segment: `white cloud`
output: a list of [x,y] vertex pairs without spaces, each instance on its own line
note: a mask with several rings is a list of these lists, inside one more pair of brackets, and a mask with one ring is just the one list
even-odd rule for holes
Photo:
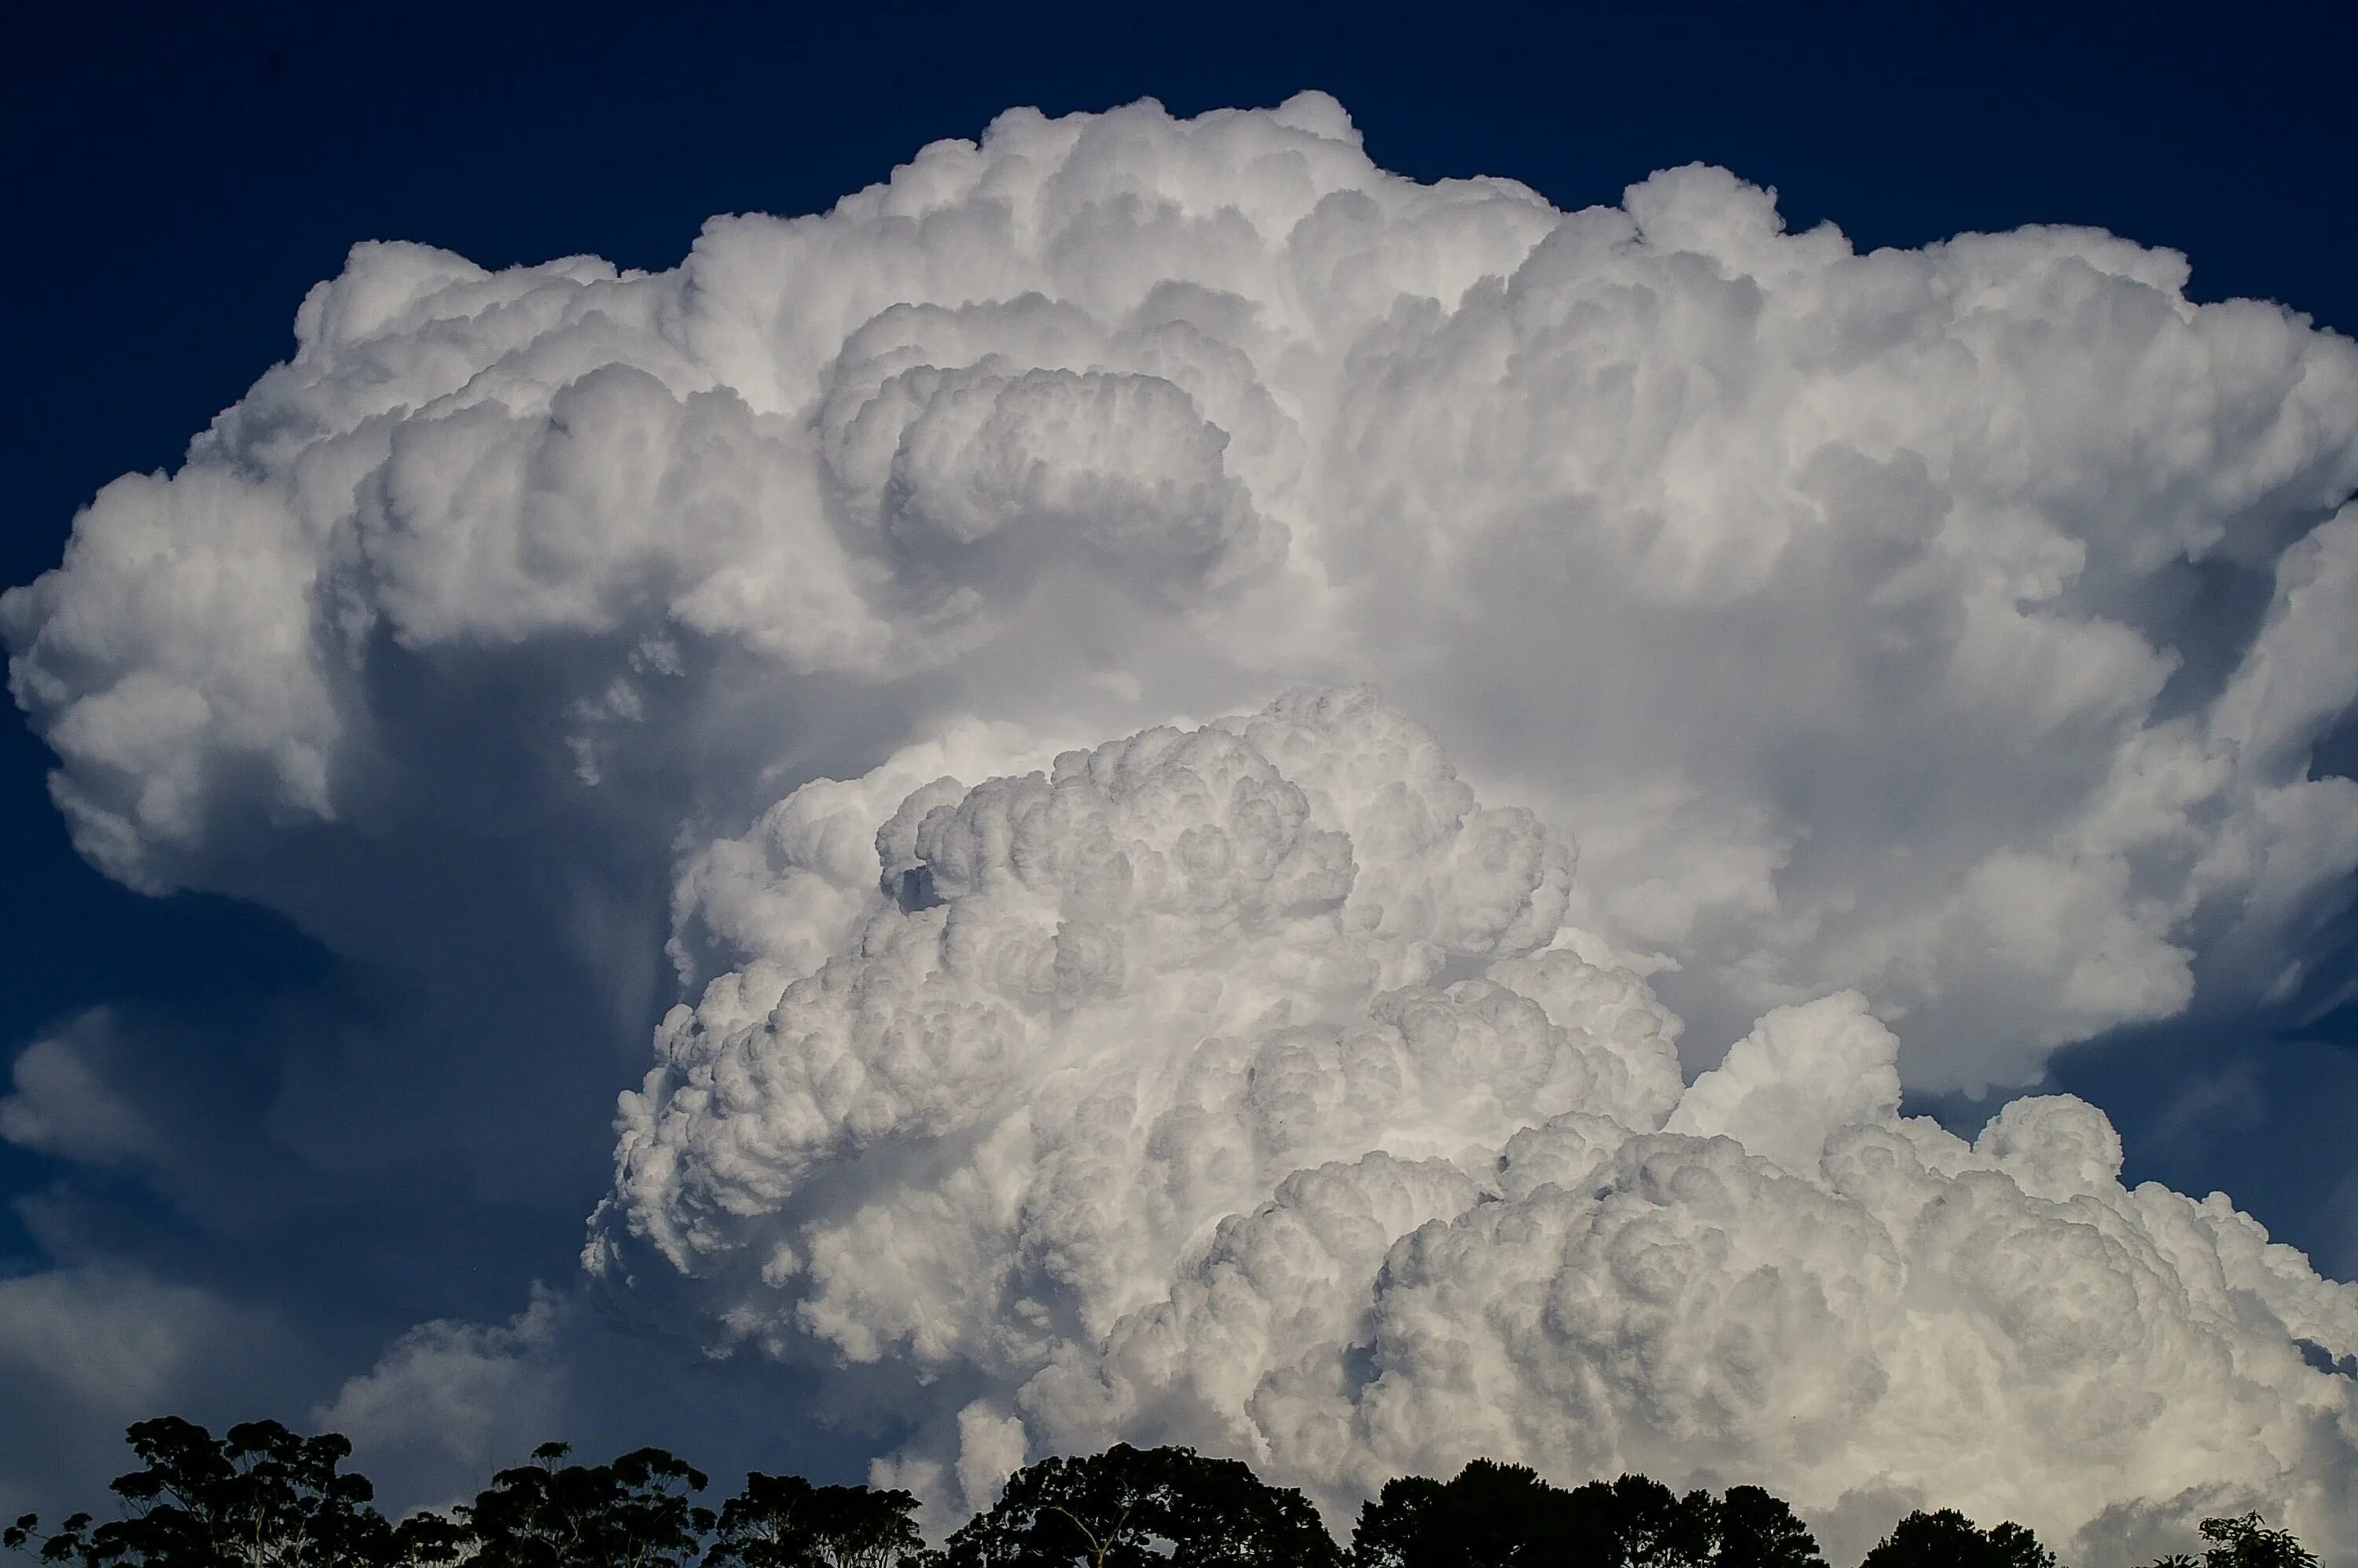
[[106,1070],[116,1051],[114,1022],[109,1011],[100,1008],[73,1020],[63,1030],[38,1039],[18,1054],[12,1069],[14,1092],[0,1101],[0,1138],[23,1148],[84,1162],[107,1165],[150,1162],[166,1154],[166,1141],[142,1111],[109,1085]]
[[0,1357],[16,1379],[36,1377],[57,1384],[80,1410],[94,1410],[122,1421],[141,1419],[171,1396],[194,1361],[244,1327],[238,1313],[202,1289],[163,1281],[135,1269],[109,1263],[0,1279]]
[[411,1491],[436,1500],[464,1500],[497,1468],[522,1462],[532,1448],[562,1429],[568,1381],[557,1338],[566,1304],[536,1285],[526,1309],[503,1325],[437,1320],[413,1326],[387,1347],[370,1371],[345,1381],[334,1399],[312,1411],[316,1429],[341,1433],[354,1443],[356,1467],[383,1476],[390,1467]]
[[[658,991],[664,925],[684,989],[645,1090],[624,1102],[621,1180],[591,1254],[623,1275],[684,1271],[725,1337],[795,1356],[960,1372],[910,1401],[911,1464],[979,1486],[957,1445],[1153,1429],[1219,1434],[1329,1493],[1476,1440],[1556,1462],[1756,1465],[1831,1519],[1945,1465],[1952,1488],[2067,1531],[2086,1509],[2212,1484],[2303,1488],[2348,1449],[2348,1385],[2300,1365],[2297,1337],[2347,1353],[2351,1303],[2224,1208],[2119,1185],[2101,1117],[2052,1102],[2008,1111],[1974,1149],[1896,1115],[1896,1090],[2033,1083],[2057,1045],[2195,1008],[2300,1007],[2346,982],[2358,785],[2324,773],[2358,693],[2348,626],[2358,552],[2358,348],[2271,304],[2192,304],[2183,258],[2093,231],[2045,227],[1861,255],[1832,227],[1786,233],[1770,194],[1704,167],[1668,171],[1573,214],[1501,179],[1422,186],[1373,167],[1337,105],[1310,94],[1269,114],[1008,115],[815,217],[716,219],[678,269],[627,276],[588,257],[494,274],[422,245],[364,245],[301,306],[296,348],[162,475],[117,480],[81,515],[61,568],[0,598],[14,694],[61,760],[52,786],[85,854],[125,882],[255,896],[359,961],[421,970],[433,1040],[401,1096],[314,1084],[340,1145],[366,1108],[502,1099],[517,1084],[480,1065],[564,1039],[594,1077]],[[27,1140],[75,1138],[70,1064],[51,1051],[9,1104]],[[1302,682],[1379,682],[1392,702],[1295,694],[1255,718],[1190,727]],[[2201,1437],[2155,1431],[2162,1400],[2217,1415]],[[471,1158],[406,1123],[387,1136],[441,1163]],[[512,1128],[502,1103],[462,1107],[478,1141]],[[2291,1505],[2325,1534],[2350,1530],[2320,1492]],[[1027,775],[1069,741],[1129,736]]]
[[101,1005],[69,1018],[22,1049],[10,1069],[10,1093],[0,1098],[0,1141],[81,1166],[129,1171],[183,1216],[240,1230],[318,1195],[295,1177],[287,1153],[259,1130],[251,1062],[289,1020],[263,1006],[244,1009],[231,1024],[194,1027],[158,1017],[150,1007]]
[[[617,1281],[682,1272],[717,1344],[901,1378],[918,1436],[883,1473],[971,1507],[1015,1453],[1163,1439],[1241,1454],[1341,1509],[1400,1472],[1444,1473],[1487,1454],[1572,1479],[1639,1468],[1678,1485],[1763,1482],[1840,1531],[1886,1524],[1910,1501],[2019,1519],[2068,1541],[2107,1509],[2135,1509],[2152,1530],[2248,1498],[2336,1551],[2354,1539],[2342,1481],[2358,1457],[2358,1384],[2313,1365],[2358,1348],[2358,1289],[2325,1281],[2225,1201],[2121,1185],[2122,1143],[2100,1110],[2068,1096],[2012,1101],[1972,1144],[1899,1111],[1898,1043],[1853,991],[1774,1011],[1691,1087],[1678,1077],[1675,1021],[1634,974],[1585,960],[1562,927],[1570,849],[1527,813],[1482,808],[1422,732],[1361,693],[1297,690],[1258,715],[1111,741],[1022,777],[909,786],[909,769],[805,787],[766,819],[829,828],[769,836],[773,887],[831,887],[751,933],[747,963],[665,1021],[655,1071],[623,1104],[617,1183],[588,1258]],[[837,813],[864,808],[878,829],[863,867]]]
[[[1783,232],[1769,194],[1701,167],[1657,174],[1613,207],[1564,214],[1504,180],[1418,186],[1370,166],[1339,110],[1314,96],[1272,114],[1004,116],[979,144],[944,143],[823,217],[716,219],[678,270],[626,276],[585,258],[494,275],[424,246],[365,245],[303,305],[297,351],[197,440],[178,474],[119,481],[82,515],[64,568],[6,598],[15,691],[64,759],[56,787],[87,853],[135,884],[222,886],[309,908],[254,869],[255,839],[304,822],[552,833],[582,790],[622,789],[601,825],[654,852],[758,807],[761,772],[851,772],[927,731],[927,713],[1094,733],[1258,700],[1291,678],[1373,678],[1441,730],[1474,773],[1546,809],[1593,847],[1578,918],[1661,982],[1714,1049],[1765,1007],[1849,985],[1909,1025],[1909,1081],[1965,1088],[2034,1078],[2048,1049],[2117,1024],[2293,993],[2329,954],[2358,843],[2358,801],[2308,763],[2358,691],[2336,609],[2349,598],[2350,514],[2318,526],[2358,485],[2358,349],[2272,305],[2189,303],[2183,259],[2092,231],[2045,227],[1861,256],[1833,229]],[[497,740],[498,803],[412,774],[405,757]],[[2242,584],[2277,599],[2246,642],[2213,634]]]

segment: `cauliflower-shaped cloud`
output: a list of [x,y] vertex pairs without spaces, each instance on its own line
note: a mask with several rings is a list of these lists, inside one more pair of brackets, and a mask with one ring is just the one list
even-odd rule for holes
[[[82,514],[64,566],[0,604],[15,694],[62,759],[54,787],[86,854],[124,881],[258,895],[320,926],[371,893],[341,839],[482,831],[563,858],[584,814],[627,857],[730,837],[787,782],[860,771],[951,719],[1095,735],[1247,705],[1293,680],[1379,681],[1480,776],[1579,831],[1590,852],[1575,918],[1690,1016],[1702,1066],[1764,1010],[1849,986],[1908,1025],[1903,1071],[1926,1087],[2030,1082],[2053,1046],[2189,1008],[2313,1004],[2346,979],[2348,874],[2358,862],[2358,787],[2327,770],[2358,691],[2346,626],[2358,588],[2358,349],[2271,304],[2190,302],[2184,259],[2087,229],[2038,228],[1862,255],[1833,227],[1785,232],[1769,193],[1704,167],[1658,173],[1610,206],[1564,213],[1504,179],[1417,184],[1373,167],[1338,106],[1312,93],[1267,114],[1003,115],[979,142],[942,142],[825,215],[715,219],[677,269],[640,275],[582,257],[494,274],[423,245],[365,244],[301,306],[295,351],[196,440],[178,473],[119,480]],[[314,876],[287,872],[290,844],[319,845]]]
[[[1239,1453],[1340,1508],[1401,1471],[1445,1472],[1481,1454],[1524,1461],[1567,1479],[1637,1467],[1681,1484],[1765,1481],[1841,1533],[1846,1520],[1921,1499],[2026,1520],[2104,1559],[2107,1509],[2182,1527],[2226,1497],[2259,1498],[2322,1542],[2353,1539],[2340,1478],[2358,1457],[2358,1384],[2326,1367],[2358,1348],[2358,1291],[2323,1280],[2224,1203],[2121,1185],[2121,1142],[2099,1110],[2069,1097],[2015,1100],[1971,1143],[1900,1111],[1897,1040],[1854,991],[1775,1010],[1692,1086],[1680,1081],[1672,1019],[1637,975],[1585,960],[1566,930],[1571,849],[1527,812],[1481,807],[1423,731],[1359,691],[1302,690],[1245,719],[1137,733],[1017,777],[920,784],[903,759],[859,782],[809,784],[764,817],[773,886],[799,890],[800,923],[742,925],[745,963],[665,1022],[656,1069],[622,1103],[616,1190],[596,1223],[588,1259],[613,1279],[679,1273],[717,1340],[906,1385],[897,1409],[919,1432],[887,1473],[975,1502],[1020,1452],[1153,1438]],[[856,810],[875,825],[870,853],[850,850]],[[680,907],[693,922],[707,881],[690,878]]]
[[[674,1267],[698,1271],[755,1249],[762,1281],[738,1321],[812,1329],[862,1360],[904,1346],[922,1357],[1035,1357],[1053,1324],[1100,1331],[1207,1226],[1265,1194],[1288,1170],[1373,1148],[1433,1158],[1496,1147],[1533,1115],[1600,1103],[1658,1120],[1678,1087],[1671,1020],[1639,988],[1541,948],[1558,931],[1570,884],[1571,849],[1523,809],[1481,808],[1425,734],[1363,693],[1300,691],[1248,719],[1188,731],[1163,728],[1058,759],[1046,773],[914,788],[875,829],[861,889],[847,885],[840,832],[778,840],[777,886],[804,889],[801,927],[763,926],[752,966],[712,981],[698,1008],[676,1008],[661,1031],[662,1065],[625,1104],[616,1228],[648,1239]],[[795,820],[872,795],[860,784],[808,784],[765,820]],[[1521,959],[1558,1011],[1470,971]]]
[[2351,1301],[2223,1204],[2122,1187],[2110,1129],[2075,1103],[2009,1108],[1974,1146],[1898,1114],[1898,1091],[2035,1084],[2058,1046],[2194,1009],[2292,1016],[2348,993],[2358,784],[2342,776],[2358,690],[2358,348],[2274,304],[2193,301],[2184,258],[2090,230],[2044,227],[1863,254],[1833,227],[1787,232],[1770,193],[1698,166],[1568,213],[1506,179],[1419,184],[1375,167],[1337,104],[1310,93],[1267,113],[1008,114],[815,216],[717,218],[676,269],[638,274],[579,257],[495,273],[424,245],[365,244],[301,304],[293,352],[196,438],[177,472],[117,479],[82,514],[59,568],[0,596],[12,693],[59,758],[51,788],[86,856],[126,883],[255,897],[362,964],[416,977],[423,1024],[368,1059],[368,1094],[313,1073],[341,1153],[380,1106],[449,1108],[447,1139],[374,1130],[410,1158],[497,1170],[514,1094],[593,1080],[673,1000],[590,1252],[608,1275],[718,1324],[721,1339],[856,1368],[910,1431],[904,1474],[976,1487],[1022,1447],[1166,1429],[1250,1452],[1329,1498],[1482,1445],[1562,1469],[1617,1464],[1775,1481],[1835,1521],[1919,1488],[2067,1531],[2104,1506],[2152,1520],[2277,1494],[2322,1540],[2349,1535],[2323,1479],[2348,1458],[2350,1355]]

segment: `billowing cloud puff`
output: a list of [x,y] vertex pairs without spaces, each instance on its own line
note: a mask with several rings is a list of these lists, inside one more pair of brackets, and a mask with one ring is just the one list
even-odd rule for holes
[[197,439],[178,473],[119,480],[81,517],[63,568],[5,599],[13,689],[62,759],[55,788],[86,853],[127,881],[255,892],[320,924],[367,889],[277,886],[287,846],[434,825],[538,846],[594,816],[600,837],[649,856],[737,834],[773,779],[858,772],[953,715],[1065,736],[1247,706],[1294,679],[1379,679],[1474,772],[1582,835],[1581,925],[1660,985],[1714,1052],[1766,1008],[1853,986],[1906,1030],[1910,1082],[1968,1088],[2034,1078],[2048,1049],[2130,1021],[2325,995],[2358,841],[2358,793],[2311,762],[2358,693],[2349,638],[2357,563],[2358,349],[2270,304],[2190,304],[2183,259],[2091,231],[2045,227],[1861,255],[1832,227],[1785,232],[1768,194],[1708,168],[1657,174],[1613,207],[1564,213],[1501,179],[1419,185],[1373,168],[1336,104],[1312,93],[1267,114],[1004,115],[979,143],[945,142],[824,216],[716,219],[678,269],[639,275],[581,257],[495,274],[416,244],[367,244],[303,303],[294,353]]
[[[2345,1482],[2358,1448],[2358,1290],[2322,1280],[2226,1202],[2121,1185],[2122,1145],[2099,1110],[2068,1096],[2012,1101],[1972,1144],[1900,1109],[1896,1040],[1851,990],[1773,1011],[1692,1086],[1680,1081],[1673,1020],[1636,974],[1584,959],[1565,929],[1571,849],[1527,812],[1481,807],[1422,731],[1361,692],[1294,691],[1249,718],[1138,733],[1016,777],[918,784],[901,760],[867,780],[807,784],[764,817],[773,885],[800,890],[801,921],[746,925],[747,960],[665,1022],[658,1066],[622,1106],[617,1182],[589,1252],[608,1276],[686,1274],[718,1341],[904,1383],[898,1410],[921,1433],[888,1473],[977,1503],[1016,1454],[1153,1438],[1237,1453],[1340,1507],[1402,1471],[1442,1473],[1489,1454],[1570,1479],[1639,1468],[1681,1484],[1765,1481],[1839,1531],[1847,1512],[1944,1502],[2071,1539],[2110,1508],[2179,1523],[2246,1499],[2333,1543],[2353,1540]],[[855,802],[876,826],[868,854],[848,849]],[[714,883],[701,868],[683,886],[688,917]],[[2082,1555],[2108,1562],[2112,1525],[2089,1530]]]
[[392,1459],[408,1477],[430,1477],[436,1499],[463,1499],[490,1473],[562,1429],[567,1371],[556,1353],[557,1332],[568,1307],[557,1297],[535,1285],[527,1309],[505,1324],[490,1325],[443,1320],[421,1323],[395,1341],[369,1371],[346,1380],[333,1400],[312,1411],[317,1429],[341,1433],[374,1460]]
[[[806,889],[803,929],[763,927],[770,949],[665,1021],[661,1066],[625,1105],[617,1218],[682,1270],[744,1250],[746,1217],[768,1233],[741,1328],[768,1334],[769,1287],[794,1283],[774,1326],[813,1325],[859,1360],[909,1344],[922,1355],[1031,1360],[1056,1325],[1099,1332],[1209,1224],[1263,1195],[1287,1171],[1376,1148],[1435,1158],[1496,1146],[1530,1119],[1588,1105],[1657,1122],[1679,1087],[1668,1018],[1638,984],[1550,951],[1570,890],[1571,849],[1523,809],[1480,808],[1426,734],[1360,693],[1296,692],[1253,718],[1195,730],[1155,730],[969,790],[946,779],[913,790],[876,828],[864,864],[847,865],[840,835],[805,834],[773,873],[780,886]],[[866,792],[825,782],[806,786],[764,822],[828,813]],[[1495,960],[1520,960],[1529,996],[1470,976]],[[1565,1023],[1598,1025],[1583,1052],[1562,1047]],[[827,959],[799,977],[778,960],[815,951]]]

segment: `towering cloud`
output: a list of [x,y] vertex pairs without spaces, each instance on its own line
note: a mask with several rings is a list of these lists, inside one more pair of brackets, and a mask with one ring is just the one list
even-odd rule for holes
[[[294,352],[196,440],[178,472],[117,480],[81,516],[61,568],[0,600],[14,694],[60,758],[53,790],[87,856],[124,882],[258,898],[355,959],[416,975],[432,1025],[299,1077],[322,1159],[376,1145],[494,1184],[568,1170],[503,1111],[521,1094],[588,1097],[674,997],[590,1252],[617,1293],[790,1358],[827,1360],[917,1435],[895,1463],[951,1488],[1032,1446],[1166,1432],[1251,1453],[1329,1497],[1472,1450],[1781,1483],[1829,1518],[1923,1488],[2070,1530],[2104,1507],[2180,1512],[2282,1491],[2313,1530],[2352,1533],[2323,1487],[2351,1438],[2353,1356],[2352,1303],[2224,1206],[2122,1186],[2110,1128],[2076,1101],[2021,1101],[1970,1147],[1897,1111],[1898,1091],[2032,1084],[2056,1046],[2190,1010],[2299,1011],[2343,990],[2358,788],[2342,775],[2358,688],[2358,349],[2274,305],[2190,303],[2183,259],[2088,230],[2039,229],[1862,255],[1833,228],[1787,233],[1768,192],[1691,167],[1570,214],[1501,179],[1420,185],[1373,167],[1338,106],[1314,93],[1264,114],[1009,115],[816,217],[716,219],[676,270],[626,274],[586,257],[494,274],[421,245],[368,244],[302,304]],[[58,1075],[21,1074],[24,1126],[63,1141]]]
[[[2103,1563],[2122,1551],[2122,1509],[2188,1526],[2203,1511],[2263,1505],[2330,1541],[2358,1530],[2344,1493],[2358,1446],[2358,1290],[2324,1281],[2224,1201],[2121,1185],[2121,1144],[2101,1111],[2070,1097],[2016,1099],[1971,1144],[1899,1109],[1897,1043],[1854,990],[1773,1011],[1690,1087],[1681,1084],[1673,1019],[1635,973],[1582,957],[1566,909],[1570,848],[1526,812],[1480,807],[1425,733],[1362,693],[1294,691],[1259,713],[1195,730],[1153,729],[1012,778],[916,784],[903,760],[858,783],[806,785],[764,817],[760,870],[781,918],[748,931],[742,962],[665,1021],[658,1067],[623,1104],[616,1194],[600,1215],[588,1261],[618,1282],[685,1273],[719,1343],[869,1368],[920,1435],[885,1467],[898,1479],[979,1507],[1013,1454],[1152,1437],[1238,1453],[1340,1507],[1394,1475],[1503,1455],[1570,1478],[1637,1468],[1682,1483],[1766,1478],[1838,1533],[1927,1501],[2029,1520]],[[684,882],[683,913],[749,902],[706,863]],[[860,804],[879,823],[869,855],[848,847]]]

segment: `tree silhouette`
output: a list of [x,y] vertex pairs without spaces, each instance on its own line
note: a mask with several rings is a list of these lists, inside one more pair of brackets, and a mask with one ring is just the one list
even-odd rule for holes
[[1546,1482],[1527,1467],[1476,1459],[1445,1483],[1417,1476],[1388,1481],[1376,1499],[1363,1505],[1353,1536],[1354,1560],[1370,1568],[1498,1568],[1545,1557],[1596,1562],[1610,1544],[1601,1521],[1581,1517],[1570,1494]]
[[130,1507],[125,1518],[95,1526],[87,1513],[71,1516],[55,1534],[41,1535],[37,1516],[27,1515],[0,1536],[0,1543],[17,1549],[38,1538],[42,1561],[87,1564],[139,1563],[162,1568],[214,1568],[226,1563],[255,1568],[297,1568],[392,1560],[394,1530],[370,1504],[373,1491],[365,1477],[338,1471],[351,1444],[336,1433],[303,1439],[274,1421],[240,1423],[217,1440],[207,1429],[176,1416],[135,1423],[125,1435],[143,1467],[115,1479],[110,1488]]
[[932,1558],[914,1520],[918,1499],[906,1491],[837,1486],[816,1487],[801,1477],[751,1473],[742,1492],[726,1503],[719,1515],[717,1539],[705,1559],[706,1568],[740,1563],[745,1568],[898,1568],[927,1563]]
[[[1174,1446],[1046,1459],[1014,1474],[996,1506],[968,1520],[939,1552],[925,1547],[912,1494],[754,1473],[717,1514],[693,1501],[708,1477],[661,1448],[640,1448],[599,1466],[568,1464],[565,1444],[543,1444],[528,1465],[500,1470],[471,1503],[390,1523],[373,1506],[370,1481],[341,1468],[352,1446],[335,1433],[305,1438],[268,1420],[232,1426],[222,1438],[179,1417],[136,1422],[125,1435],[142,1467],[111,1482],[124,1516],[103,1525],[79,1512],[48,1533],[30,1513],[0,1532],[0,1546],[74,1568],[1827,1568],[1815,1540],[1785,1502],[1756,1486],[1681,1495],[1642,1475],[1559,1488],[1525,1466],[1476,1459],[1447,1482],[1415,1476],[1394,1479],[1361,1509],[1348,1555],[1340,1551],[1301,1491],[1268,1486],[1244,1465]],[[1866,1558],[1859,1568],[2056,1568],[2056,1559],[2029,1530],[2010,1521],[1985,1530],[1957,1510],[1911,1512]],[[2202,1519],[2203,1554],[2163,1557],[2149,1568],[2320,1568],[2295,1536],[2249,1514]]]
[[1718,1509],[1719,1534],[1712,1560],[1714,1568],[1825,1568],[1824,1560],[1813,1537],[1783,1500],[1757,1487],[1743,1485],[1728,1487]]
[[1572,1491],[1571,1502],[1577,1518],[1595,1524],[1607,1542],[1604,1561],[1619,1568],[1703,1568],[1714,1560],[1721,1528],[1719,1505],[1705,1493],[1695,1490],[1682,1497],[1646,1476],[1626,1474],[1612,1483],[1590,1482]]
[[1681,1496],[1645,1476],[1631,1475],[1568,1490],[1552,1486],[1526,1467],[1476,1459],[1447,1483],[1412,1476],[1388,1483],[1378,1498],[1363,1506],[1354,1536],[1354,1560],[1366,1568],[1502,1568],[1506,1565],[1574,1563],[1587,1568],[1824,1568],[1814,1541],[1782,1503],[1754,1487],[1736,1487],[1725,1504],[1698,1490]]
[[704,1489],[708,1477],[658,1447],[635,1450],[604,1465],[559,1465],[568,1447],[552,1442],[535,1450],[533,1464],[500,1471],[472,1503],[455,1509],[454,1528],[442,1534],[438,1541],[478,1568],[685,1568],[698,1559],[701,1537],[714,1527],[711,1511],[690,1504],[687,1494]]
[[2032,1530],[2009,1521],[1985,1531],[1954,1509],[1929,1513],[1920,1510],[1908,1515],[1863,1561],[1860,1568],[2055,1568],[2055,1555],[2041,1545]]
[[1045,1459],[1013,1475],[997,1506],[970,1520],[950,1538],[946,1557],[950,1568],[1011,1568],[1019,1564],[1085,1564],[1088,1568],[1207,1568],[1211,1565],[1267,1565],[1271,1568],[1338,1568],[1342,1558],[1309,1501],[1297,1490],[1271,1488],[1240,1463],[1203,1457],[1185,1448],[1134,1449],[1124,1444],[1094,1457]]
[[2317,1559],[2288,1531],[2269,1529],[2257,1512],[2236,1517],[2203,1519],[2200,1526],[2201,1534],[2212,1544],[2203,1554],[2203,1568],[2317,1568]]

